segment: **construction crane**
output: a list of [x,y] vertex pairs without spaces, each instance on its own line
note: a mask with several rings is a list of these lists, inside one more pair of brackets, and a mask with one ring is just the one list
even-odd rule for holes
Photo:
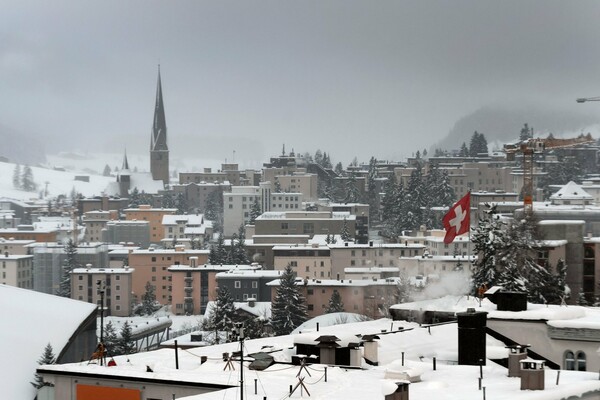
[[595,141],[589,133],[586,135],[581,135],[575,138],[555,138],[551,137],[545,138],[532,138],[516,143],[504,145],[504,152],[506,153],[508,161],[514,161],[518,152],[523,155],[523,199],[525,211],[532,212],[533,196],[533,166],[534,154],[541,154],[544,150],[571,147],[583,144],[595,143]]

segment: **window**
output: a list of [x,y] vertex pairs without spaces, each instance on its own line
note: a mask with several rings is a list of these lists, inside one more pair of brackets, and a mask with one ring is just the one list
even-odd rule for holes
[[120,285],[116,285],[115,287],[115,291],[120,291]]
[[585,353],[580,351],[580,352],[577,353],[576,364],[576,370],[579,371],[586,371],[586,357]]
[[115,280],[118,280],[116,281],[120,280],[120,275],[115,275]]
[[81,280],[79,281],[83,280],[83,276],[81,275],[79,275],[78,278],[78,280]]
[[366,256],[366,250],[362,250],[362,255],[363,257]]
[[575,357],[573,352],[571,351],[567,351],[565,354],[565,369],[568,370],[575,370]]
[[243,300],[246,301],[248,300],[248,294],[244,293],[243,296]]
[[156,257],[151,257],[151,261],[154,262],[156,262]]
[[120,295],[116,295],[115,298],[116,301],[120,301],[120,297],[122,297]]
[[79,285],[78,288],[79,291],[82,291],[83,289],[83,285]]
[[152,272],[156,272],[156,267],[152,267],[151,271],[152,269]]
[[309,311],[313,311],[314,310],[314,306],[312,304],[308,304],[307,306],[307,310]]
[[309,266],[305,266],[305,272],[309,272],[310,270]]
[[233,209],[233,204],[229,204],[229,209]]
[[241,281],[234,281],[234,288],[241,288]]
[[121,306],[120,305],[116,305],[115,308],[116,311],[120,311],[121,310]]
[[313,289],[307,289],[307,295],[313,295]]
[[351,256],[353,256],[354,258],[355,254],[355,250],[351,250]]

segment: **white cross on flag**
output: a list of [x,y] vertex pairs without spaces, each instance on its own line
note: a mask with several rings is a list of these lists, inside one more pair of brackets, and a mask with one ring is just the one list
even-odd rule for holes
[[444,238],[444,243],[447,244],[452,243],[456,236],[463,234],[468,232],[470,227],[470,191],[465,196],[455,203],[444,217],[442,221],[446,234]]

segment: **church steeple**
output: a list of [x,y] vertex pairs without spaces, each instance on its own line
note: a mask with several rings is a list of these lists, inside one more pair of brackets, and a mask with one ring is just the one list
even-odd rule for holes
[[125,170],[129,171],[129,166],[126,151],[126,149],[125,148],[124,155],[122,165],[122,166],[121,170]]
[[165,114],[163,100],[162,88],[160,70],[160,64],[158,67],[158,76],[156,97],[151,143],[151,150],[168,150],[167,143],[167,131]]
[[160,69],[160,64],[158,67],[158,76],[154,115],[150,149],[150,169],[154,180],[162,180],[166,186],[169,182],[169,152],[167,144],[167,131],[163,99]]

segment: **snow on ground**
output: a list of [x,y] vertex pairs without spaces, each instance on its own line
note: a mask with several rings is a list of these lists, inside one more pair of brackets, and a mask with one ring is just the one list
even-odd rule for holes
[[[482,399],[482,391],[478,390],[479,366],[456,366],[458,329],[456,324],[441,325],[428,330],[413,323],[383,319],[379,320],[326,327],[319,330],[323,335],[346,335],[380,333],[384,330],[392,330],[396,333],[381,334],[379,341],[379,366],[375,367],[363,363],[362,370],[328,366],[326,383],[324,377],[324,365],[309,365],[310,376],[302,371],[311,399],[325,400],[361,400],[382,398],[382,393],[398,380],[398,374],[408,369],[413,374],[421,374],[422,381],[409,384],[410,398],[414,400],[449,400]],[[239,385],[239,364],[234,371],[224,370],[223,353],[236,351],[240,348],[238,342],[179,351],[179,370],[175,370],[175,355],[173,349],[166,349],[116,358],[117,366],[109,368],[81,363],[44,367],[49,370],[70,371],[83,373],[119,375],[132,377],[171,380],[175,382],[202,382],[226,385]],[[600,394],[600,382],[596,373],[561,371],[560,384],[555,385],[557,371],[545,370],[546,391],[520,391],[520,378],[508,378],[506,369],[489,361],[483,368],[487,399],[502,400],[558,400],[594,391]],[[244,391],[246,400],[255,400],[288,398],[289,385],[297,385],[299,367],[286,364],[275,364],[266,370],[258,372],[245,369]],[[283,336],[245,341],[245,354],[261,351],[282,350],[271,354],[279,361],[289,360],[294,351],[291,347],[298,335]],[[239,386],[233,388],[184,398],[188,400],[233,400],[239,398]],[[487,347],[500,347],[499,343],[488,336]],[[437,359],[437,370],[433,370],[432,359],[435,355]],[[290,398],[302,398],[297,390]],[[405,351],[405,366],[402,366],[401,355]],[[209,360],[201,364],[200,356],[206,356]],[[257,383],[257,394],[253,394],[255,379]],[[145,372],[148,365],[154,372]],[[404,328],[404,332],[397,332],[400,327]]]
[[319,324],[319,328],[349,323],[364,321],[370,318],[363,315],[353,313],[341,312],[336,313],[330,313],[315,317],[303,323],[295,329],[291,334],[298,334],[298,333],[315,331],[318,323]]

